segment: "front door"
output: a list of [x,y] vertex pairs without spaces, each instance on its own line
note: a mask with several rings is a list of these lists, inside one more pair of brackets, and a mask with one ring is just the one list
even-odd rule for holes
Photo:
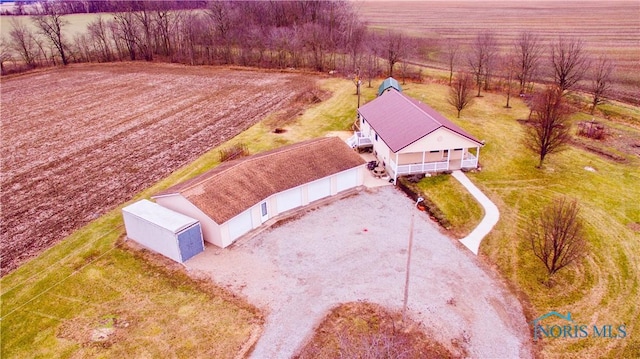
[[266,201],[261,203],[261,222],[263,223],[268,220],[269,216],[268,215],[268,208],[267,203]]

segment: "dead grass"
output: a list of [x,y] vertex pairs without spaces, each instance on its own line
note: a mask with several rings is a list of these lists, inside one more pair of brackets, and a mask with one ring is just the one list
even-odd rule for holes
[[331,310],[316,330],[314,337],[306,344],[295,358],[335,358],[339,357],[354,358],[451,358],[454,356],[443,345],[429,338],[420,327],[420,325],[408,319],[403,323],[401,313],[393,312],[373,303],[363,302],[353,302],[339,305]]

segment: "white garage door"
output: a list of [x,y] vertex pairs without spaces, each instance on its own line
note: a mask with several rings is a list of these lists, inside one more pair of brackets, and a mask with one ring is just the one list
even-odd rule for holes
[[301,186],[297,188],[291,189],[280,193],[276,195],[277,209],[278,213],[282,213],[288,210],[298,207],[302,205],[302,193]]
[[331,195],[331,181],[330,177],[309,183],[308,188],[308,198],[309,202],[311,202],[327,197]]
[[338,192],[352,188],[357,186],[357,169],[352,169],[347,171],[339,173],[337,176],[337,190]]
[[238,238],[252,229],[252,224],[251,211],[247,209],[246,211],[231,219],[228,223],[230,238],[232,241]]

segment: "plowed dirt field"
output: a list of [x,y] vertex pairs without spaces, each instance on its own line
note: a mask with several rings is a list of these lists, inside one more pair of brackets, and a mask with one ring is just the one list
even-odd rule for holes
[[19,264],[41,252],[83,225],[98,217],[202,154],[273,113],[290,112],[314,86],[315,80],[305,75],[286,73],[245,71],[160,64],[118,64],[73,66],[1,79],[1,172],[0,176],[1,214],[0,244],[2,253],[1,276],[14,270]]

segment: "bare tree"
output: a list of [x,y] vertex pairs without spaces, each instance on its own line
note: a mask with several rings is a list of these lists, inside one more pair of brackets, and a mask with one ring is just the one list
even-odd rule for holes
[[524,93],[527,84],[533,81],[533,77],[537,69],[543,50],[539,36],[530,32],[522,32],[516,40],[514,44],[515,51],[517,55],[518,70],[516,76],[520,85],[520,94]]
[[210,3],[206,13],[211,23],[215,35],[214,40],[220,45],[218,50],[223,63],[228,64],[232,62],[232,38],[231,34],[234,21],[232,13],[232,3],[229,1],[215,1]]
[[579,206],[576,200],[569,200],[562,197],[555,198],[552,204],[543,209],[537,220],[530,222],[526,235],[531,243],[531,247],[536,257],[542,261],[550,275],[583,257],[586,252],[586,244],[582,220],[579,217]]
[[555,153],[563,150],[565,146],[570,139],[570,127],[569,116],[571,112],[569,107],[565,104],[561,89],[555,86],[550,86],[542,93],[535,95],[531,105],[532,112],[530,123],[525,140],[526,146],[539,155],[539,163],[538,168],[542,167],[543,161],[548,154]]
[[590,88],[590,91],[593,96],[592,107],[590,113],[593,114],[597,106],[605,102],[605,97],[611,90],[611,78],[615,68],[613,63],[605,56],[601,56],[597,60]]
[[[117,47],[122,48],[121,43],[123,43],[130,60],[135,62],[137,55],[137,49],[136,51],[139,36],[138,35],[138,27],[132,12],[131,8],[123,8],[120,11],[113,14],[114,18],[113,27],[111,28]],[[128,4],[123,3],[123,7]]]
[[418,44],[416,40],[412,38],[406,38],[401,42],[401,47],[402,47],[400,52],[401,56],[400,67],[402,79],[402,85],[406,84],[406,79],[409,75],[410,69],[410,64],[409,59],[416,55],[418,51]]
[[35,36],[27,26],[18,18],[12,17],[10,21],[11,27],[9,34],[11,41],[11,46],[18,54],[24,63],[28,68],[32,68],[36,66],[37,53]]
[[365,25],[359,21],[356,16],[352,16],[347,20],[346,25],[345,52],[350,55],[352,62],[352,69],[356,69],[358,66],[359,60],[362,56],[363,49],[367,39],[367,31]]
[[380,66],[380,58],[379,54],[381,50],[380,49],[378,39],[373,33],[369,38],[369,40],[366,48],[365,63],[365,70],[364,72],[368,82],[368,87],[371,88],[372,86],[372,80],[376,77],[381,73]]
[[589,62],[584,49],[584,45],[582,40],[576,38],[560,37],[552,46],[551,58],[554,81],[562,93],[571,90],[583,77],[589,66]]
[[445,47],[445,58],[448,65],[450,74],[449,75],[449,86],[451,86],[453,78],[454,70],[454,66],[456,65],[459,52],[460,46],[459,42],[454,39],[450,38],[446,40]]
[[477,88],[478,88],[477,97],[481,97],[481,89],[484,83],[485,90],[488,88],[489,79],[492,72],[492,67],[494,64],[494,58],[497,53],[497,42],[493,33],[489,31],[483,31],[477,35],[472,44],[470,53],[468,55],[468,63],[475,80]]
[[109,28],[104,20],[101,15],[98,15],[96,19],[87,25],[87,29],[92,42],[101,55],[100,58],[101,61],[111,61],[113,58],[112,51],[109,38],[108,33]]
[[48,39],[55,48],[60,56],[63,65],[68,65],[67,49],[67,45],[63,37],[62,28],[69,23],[62,18],[63,12],[59,3],[52,1],[44,1],[39,4],[37,15],[33,16],[32,18],[36,25],[44,36]]
[[137,21],[140,29],[141,36],[137,37],[136,43],[145,60],[148,61],[153,61],[153,45],[152,28],[153,22],[151,9],[155,4],[160,4],[148,0],[137,2],[138,7],[137,11],[132,12],[132,14]]
[[473,88],[473,81],[470,75],[465,73],[458,76],[455,80],[450,88],[449,93],[448,102],[456,108],[457,112],[457,117],[460,118],[460,114],[462,110],[469,106],[472,102],[474,96],[472,92]]
[[4,64],[5,62],[13,60],[11,48],[9,43],[4,37],[0,36],[0,74],[4,75],[5,73],[5,69]]
[[514,78],[518,70],[518,65],[516,57],[512,54],[507,54],[501,58],[501,68],[504,79],[506,83],[504,87],[505,87],[507,97],[506,102],[505,108],[511,108],[510,103],[510,99],[512,91],[513,83]]
[[404,44],[405,40],[402,34],[388,31],[384,39],[384,47],[385,57],[387,61],[389,70],[388,75],[389,77],[393,77],[393,70],[395,64],[403,59],[403,55],[402,52],[405,46]]

